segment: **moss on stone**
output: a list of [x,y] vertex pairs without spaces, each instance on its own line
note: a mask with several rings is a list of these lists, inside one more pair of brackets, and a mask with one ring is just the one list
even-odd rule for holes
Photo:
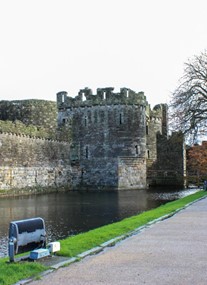
[[15,122],[9,121],[4,121],[0,120],[0,132],[3,133],[10,133],[20,135],[26,135],[32,137],[36,137],[48,139],[56,139],[56,129],[52,130],[53,129],[49,129],[39,126],[31,125],[27,125],[18,120],[13,121]]
[[43,100],[16,100],[14,101],[0,101],[0,131],[3,132],[28,135],[32,137],[38,137],[43,138],[56,139],[57,119],[57,109],[56,102]]

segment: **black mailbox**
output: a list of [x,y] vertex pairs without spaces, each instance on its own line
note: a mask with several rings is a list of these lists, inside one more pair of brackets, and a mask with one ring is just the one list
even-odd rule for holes
[[43,219],[39,217],[38,218],[34,218],[30,219],[15,221],[10,222],[9,233],[9,247],[8,245],[9,253],[9,257],[11,262],[14,261],[14,255],[17,254],[33,250],[39,248],[45,248],[46,246],[46,237],[45,224]]

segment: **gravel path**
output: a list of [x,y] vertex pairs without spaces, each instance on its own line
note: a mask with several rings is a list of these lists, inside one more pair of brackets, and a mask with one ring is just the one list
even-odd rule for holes
[[167,285],[167,284],[174,285],[202,285],[207,284],[207,197],[197,202],[168,219],[153,225],[140,233],[133,236],[119,243],[114,247],[105,249],[103,252],[93,256],[87,257],[81,261],[64,268],[61,268],[56,271],[45,276],[40,280],[31,282],[30,285],[41,285],[45,284],[50,285],[69,284],[80,285],[89,285],[108,284],[106,285],[125,284],[130,285],[134,284]]

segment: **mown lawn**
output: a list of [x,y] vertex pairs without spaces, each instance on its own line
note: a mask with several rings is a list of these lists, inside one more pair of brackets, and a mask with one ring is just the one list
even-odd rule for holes
[[[57,254],[68,257],[72,257],[99,245],[104,242],[116,237],[127,234],[141,226],[145,225],[149,222],[168,214],[172,213],[190,203],[194,201],[207,195],[207,191],[201,191],[196,193],[175,201],[170,202],[155,209],[141,213],[141,214],[127,218],[121,221],[98,228],[85,233],[70,237],[60,241],[61,243],[61,251]],[[15,283],[20,280],[25,279],[31,277],[38,278],[39,274],[40,273],[48,269],[48,268],[42,265],[37,262],[30,262],[8,263],[8,258],[2,258],[0,261],[0,285],[10,285]]]
[[10,285],[15,283],[21,280],[31,277],[39,276],[39,272],[40,273],[44,271],[48,269],[47,268],[38,263],[30,262],[9,263],[8,262],[8,258],[3,258],[1,259],[0,260],[0,285]]

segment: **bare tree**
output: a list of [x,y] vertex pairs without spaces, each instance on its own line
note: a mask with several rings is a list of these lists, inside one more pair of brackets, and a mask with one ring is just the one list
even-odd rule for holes
[[184,75],[181,79],[181,83],[179,87],[175,90],[172,97],[171,106],[171,117],[173,125],[175,130],[180,130],[187,135],[189,139],[194,142],[201,135],[207,135],[207,52],[206,50],[199,55],[200,56],[195,56],[185,64]]

